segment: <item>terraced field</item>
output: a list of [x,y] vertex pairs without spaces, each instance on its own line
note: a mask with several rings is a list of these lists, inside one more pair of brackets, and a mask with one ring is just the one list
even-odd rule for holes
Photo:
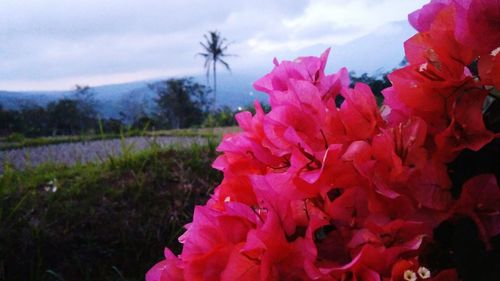
[[41,146],[29,147],[0,151],[0,173],[3,173],[7,167],[19,170],[36,167],[42,164],[52,164],[70,166],[77,164],[83,164],[91,162],[102,162],[114,157],[118,157],[128,153],[132,153],[153,147],[164,148],[170,146],[183,147],[187,147],[193,144],[198,144],[203,145],[207,143],[207,138],[198,136],[160,136],[156,137],[150,136],[132,137],[120,139],[102,140],[98,140],[82,142],[72,142]]

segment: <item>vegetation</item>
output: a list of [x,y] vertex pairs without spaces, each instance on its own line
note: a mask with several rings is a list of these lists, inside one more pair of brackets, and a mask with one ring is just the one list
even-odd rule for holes
[[226,43],[226,39],[221,37],[220,32],[216,31],[209,31],[208,34],[204,35],[205,41],[200,43],[204,51],[197,54],[201,55],[205,60],[204,66],[207,74],[207,80],[210,75],[210,71],[212,71],[213,80],[214,98],[214,108],[216,108],[216,95],[217,91],[216,82],[216,68],[218,63],[222,64],[227,70],[230,70],[229,64],[223,59],[230,55],[226,53],[229,45]]
[[[215,101],[209,97],[210,89],[203,85],[196,83],[190,78],[179,78],[162,81],[149,86],[157,92],[155,102],[156,106],[152,112],[148,112],[139,101],[130,98],[127,112],[120,112],[120,119],[108,118],[100,118],[96,112],[99,105],[95,100],[92,88],[77,86],[74,95],[48,104],[46,108],[36,105],[22,105],[19,110],[7,110],[0,105],[0,150],[28,146],[42,145],[55,143],[115,138],[123,136],[136,136],[144,134],[159,134],[170,135],[164,130],[209,127],[236,126],[234,115],[240,111],[247,110],[254,112],[253,106],[248,106],[237,110],[224,106],[210,110],[211,106]],[[370,86],[380,105],[383,99],[381,91],[391,84],[386,73],[374,76],[366,74],[358,75],[351,72],[351,82],[363,82]],[[224,39],[220,39],[218,32],[212,40],[220,40],[218,44],[223,46]],[[226,56],[225,52],[227,45],[222,48],[222,57]],[[214,66],[214,61],[207,64]],[[270,110],[267,106],[263,105],[265,109]],[[343,99],[339,96],[339,103]]]
[[97,113],[96,109],[98,105],[94,98],[94,94],[89,87],[76,86],[73,95],[50,103],[45,107],[31,104],[21,105],[19,110],[11,110],[3,109],[0,104],[0,135],[7,135],[15,133],[28,137],[67,135],[74,135],[93,134],[102,130],[108,132],[119,133],[122,126],[121,120],[113,119],[100,119]]
[[[100,140],[118,139],[137,136],[176,137],[204,137],[218,139],[220,140],[225,133],[230,133],[239,130],[239,128],[234,126],[227,126],[223,127],[219,126],[212,127],[200,128],[193,128],[177,129],[153,131],[137,130],[136,129],[123,132],[119,134],[111,133],[106,133],[97,135],[65,136],[44,137],[28,138],[24,137],[24,135],[18,133],[14,133],[0,140],[0,150],[18,149],[26,147],[31,147],[49,145],[64,143],[81,142]],[[215,120],[215,124],[221,124],[218,120],[223,117],[215,116],[213,120]],[[235,124],[234,117],[231,124]]]
[[173,129],[196,127],[201,126],[208,115],[211,102],[209,96],[209,89],[203,85],[196,83],[190,78],[181,78],[177,79],[171,79],[150,85],[157,93],[155,110],[149,113],[145,112],[142,108],[131,110],[130,114],[121,113],[121,119],[105,119],[98,117],[96,109],[99,105],[94,101],[92,90],[87,87],[77,87],[73,96],[50,103],[45,108],[37,105],[29,105],[23,106],[18,110],[6,110],[0,104],[0,136],[4,136],[4,140],[30,138],[45,136],[61,136],[74,135],[86,136],[75,138],[94,139],[99,138],[102,134],[115,136],[129,132],[136,132]]
[[200,125],[208,112],[210,103],[208,96],[209,91],[205,86],[194,82],[188,78],[182,78],[180,79],[170,79],[152,86],[158,94],[156,101],[158,107],[157,116],[158,124],[164,127],[177,129],[191,127]]
[[153,147],[149,150],[134,154],[126,154],[118,158],[114,158],[103,164],[92,164],[68,168],[48,165],[20,172],[6,170],[0,179],[0,280],[143,280],[145,271],[162,258],[162,249],[166,246],[178,252],[181,248],[176,239],[183,230],[182,226],[191,220],[194,205],[204,203],[220,178],[220,173],[208,168],[216,155],[214,143],[207,146],[194,145],[189,149],[171,149],[163,150]]

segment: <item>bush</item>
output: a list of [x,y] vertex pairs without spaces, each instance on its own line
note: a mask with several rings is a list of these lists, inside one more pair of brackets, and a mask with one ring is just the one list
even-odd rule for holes
[[204,203],[215,185],[220,179],[219,173],[211,169],[207,170],[215,156],[214,146],[194,146],[190,149],[161,151],[154,149],[101,165],[91,165],[69,168],[47,166],[24,172],[6,172],[0,179],[0,276],[1,280],[143,280],[144,274],[153,263],[162,257],[162,249],[167,246],[179,252],[180,248],[177,238],[183,231],[183,225],[191,220],[194,205]]
[[13,133],[9,135],[5,138],[6,143],[7,142],[23,142],[25,140],[25,136],[21,133]]

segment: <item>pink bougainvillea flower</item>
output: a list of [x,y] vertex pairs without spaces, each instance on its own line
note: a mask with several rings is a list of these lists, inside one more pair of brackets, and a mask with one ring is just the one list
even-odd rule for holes
[[383,201],[394,200],[406,203],[399,206],[397,210],[391,209],[398,205],[391,203],[386,210],[390,213],[396,211],[401,215],[413,213],[415,209],[423,207],[435,210],[443,210],[451,205],[451,195],[449,191],[451,184],[447,175],[447,168],[442,162],[436,161],[426,147],[427,137],[426,123],[422,119],[414,117],[403,123],[399,123],[397,127],[382,129],[381,133],[373,137],[371,146],[366,145],[370,156],[364,158],[363,163],[355,165],[362,176],[368,179],[377,194],[386,197]]
[[494,175],[486,174],[477,176],[469,180],[464,184],[460,198],[455,208],[455,213],[463,214],[473,219],[476,223],[482,236],[484,242],[489,246],[489,238],[494,236],[500,234],[500,190]]
[[[269,95],[271,110],[266,114],[259,103],[255,103],[256,113],[243,112],[236,115],[241,132],[225,135],[217,150],[221,153],[212,166],[223,172],[224,178],[205,206],[196,206],[192,222],[186,226],[187,231],[178,239],[184,245],[182,253],[177,257],[165,249],[165,259],[154,266],[146,275],[147,281],[184,280],[258,280],[262,281],[297,280],[335,281],[342,280],[373,281],[459,280],[454,268],[431,271],[418,261],[423,240],[433,241],[433,228],[453,216],[468,216],[475,222],[487,247],[491,237],[500,234],[500,192],[494,175],[478,175],[465,183],[458,198],[451,198],[452,183],[446,166],[465,150],[478,151],[499,136],[487,130],[483,120],[484,100],[489,93],[495,93],[500,83],[498,34],[499,0],[435,0],[409,16],[409,21],[420,32],[405,42],[405,52],[410,65],[394,71],[389,76],[392,86],[383,91],[385,100],[381,111],[369,86],[361,83],[349,89],[349,75],[345,68],[332,75],[324,74],[329,49],[319,57],[303,57],[292,61],[274,62],[274,69],[254,84],[255,88]],[[478,61],[478,75],[469,63]],[[339,95],[344,100],[338,107],[335,100]]]
[[438,154],[442,156],[445,160],[453,159],[459,152],[466,148],[476,151],[480,149],[494,138],[494,134],[486,129],[483,119],[482,108],[483,104],[488,92],[478,88],[472,88],[470,89],[464,89],[462,93],[457,98],[455,102],[451,104],[448,113],[451,119],[450,125],[443,131],[437,135],[435,140],[439,151]]
[[370,258],[365,258],[364,263],[371,268],[380,273],[389,272],[395,261],[404,253],[415,251],[419,248],[423,237],[431,233],[431,228],[423,223],[410,221],[396,220],[380,225],[367,220],[365,227],[357,231],[347,246],[352,248],[370,246],[365,251]]
[[482,84],[495,87],[495,88],[500,89],[500,46],[498,48],[492,51],[488,54],[482,56],[478,63],[478,68],[479,74]]
[[491,53],[495,49],[500,47],[500,0],[455,0],[457,8],[457,16],[456,36],[458,41],[474,50],[477,55],[483,55]]
[[[295,95],[294,91],[290,91],[290,81],[306,81],[316,86],[318,90],[320,97],[326,99],[333,99],[341,90],[349,85],[349,78],[347,70],[344,68],[337,73],[332,75],[325,75],[324,71],[330,50],[328,49],[319,57],[303,57],[299,58],[294,61],[284,61],[280,63],[275,59],[275,68],[268,74],[254,83],[254,87],[258,90],[269,94],[271,107],[273,107],[281,104],[290,98],[290,95]],[[300,96],[307,98],[308,95],[301,94]]]
[[482,107],[487,93],[473,80],[472,76],[461,73],[449,73],[440,71],[431,64],[424,64],[417,67],[412,65],[395,71],[388,76],[393,86],[383,91],[385,98],[384,102],[391,110],[388,116],[390,124],[395,125],[403,121],[410,116],[417,116],[423,119],[427,124],[429,133],[435,136],[436,148],[440,152],[436,153],[446,161],[450,161],[462,150],[466,148],[478,150],[493,139],[493,133],[487,130],[482,119]]
[[[263,122],[265,137],[262,144],[267,147],[276,155],[283,156],[291,153],[298,145],[312,155],[317,151],[324,150],[328,143],[335,140],[328,137],[340,135],[343,133],[344,129],[338,117],[333,101],[325,103],[321,96],[320,88],[311,81],[299,80],[292,80],[288,82],[289,86],[286,93],[273,91],[278,96],[284,96],[280,103],[275,105],[270,112],[266,116]],[[308,96],[303,94],[308,92]],[[337,125],[330,126],[332,123]],[[338,85],[333,88],[341,86]]]
[[369,138],[378,132],[379,127],[383,126],[384,124],[374,96],[368,85],[360,83],[357,83],[353,89],[345,89],[342,94],[345,99],[340,108],[340,117],[346,129],[347,135],[353,140],[361,140]]
[[428,129],[430,134],[435,134],[449,126],[448,108],[454,101],[462,88],[472,83],[472,76],[464,74],[464,68],[459,72],[449,72],[443,68],[440,70],[431,64],[425,63],[420,65],[410,65],[392,72],[389,76],[392,86],[383,91],[384,97],[384,105],[388,106],[391,111],[388,117],[388,121],[392,124],[396,124],[402,122],[410,116],[417,116],[423,119],[427,123]]
[[[500,24],[500,1],[496,0],[434,0],[421,9],[414,12],[409,15],[409,22],[420,32],[427,32],[433,29],[433,25],[440,21],[438,18],[444,13],[448,13],[451,17],[446,21],[453,32],[456,40],[462,44],[463,48],[468,48],[474,51],[475,56],[486,54],[497,48],[500,41],[500,32],[498,27]],[[483,36],[483,34],[488,34],[488,36]],[[435,38],[437,42],[440,38]]]
[[266,221],[262,227],[258,229],[249,232],[247,241],[241,252],[251,258],[260,261],[260,280],[266,281],[277,280],[308,280],[307,274],[304,269],[304,256],[309,253],[303,252],[300,243],[300,239],[288,243],[278,216],[270,210],[267,216]]
[[432,24],[439,13],[444,9],[450,5],[453,0],[431,0],[431,2],[425,5],[420,9],[413,12],[408,15],[409,22],[414,28],[420,32],[424,32],[430,30]]
[[498,72],[499,64],[495,58],[500,46],[500,0],[435,0],[409,15],[410,23],[420,32],[405,43],[406,55],[411,63],[420,64],[427,60],[432,63],[440,64],[437,57],[448,66],[455,64],[467,66],[477,57],[479,64],[479,75],[483,84],[496,86],[498,88],[500,84]]
[[220,280],[220,274],[226,267],[229,258],[232,252],[236,250],[235,247],[246,240],[246,236],[249,230],[255,227],[256,222],[256,217],[251,208],[245,205],[237,203],[226,203],[226,209],[222,212],[205,207],[197,206],[195,210],[192,223],[187,226],[187,230],[178,240],[184,244],[182,253],[179,257],[181,261],[185,279],[188,280]]
[[149,270],[146,275],[146,281],[180,281],[184,280],[183,272],[180,261],[167,247],[164,251],[165,260],[158,263]]
[[427,62],[434,65],[438,69],[442,67],[455,68],[460,68],[469,65],[478,54],[473,52],[472,47],[464,45],[456,40],[456,36],[457,26],[456,22],[459,20],[457,16],[457,9],[460,9],[460,5],[456,4],[455,1],[433,1],[422,9],[414,13],[409,16],[410,21],[419,32],[414,36],[405,42],[405,53],[410,63],[415,64],[421,64]]
[[[399,123],[399,126],[386,129],[372,139],[372,148],[373,158],[377,160],[379,169],[384,169],[387,173],[385,176],[387,182],[406,182],[410,174],[413,170],[420,169],[426,164],[429,154],[424,146],[427,134],[427,127],[423,120],[417,118],[413,118],[404,123]],[[380,170],[380,174],[385,171]]]

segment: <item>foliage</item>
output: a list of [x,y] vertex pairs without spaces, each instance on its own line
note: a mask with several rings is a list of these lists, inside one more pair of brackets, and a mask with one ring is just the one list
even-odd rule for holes
[[163,245],[180,250],[177,238],[184,224],[190,220],[194,205],[203,203],[220,177],[218,172],[206,169],[215,157],[215,149],[213,144],[207,146],[193,146],[187,149],[169,150],[159,150],[154,147],[140,153],[126,155],[100,165],[94,164],[69,168],[47,165],[23,172],[6,171],[0,178],[0,280],[79,280],[143,280],[145,270],[161,255]]
[[163,127],[176,129],[181,128],[185,128],[201,124],[208,110],[210,103],[208,96],[209,90],[203,85],[193,82],[192,78],[181,78],[179,79],[170,79],[151,86],[158,94],[156,101],[158,109],[157,116],[158,124],[163,125]]
[[97,135],[86,135],[43,137],[33,138],[26,138],[22,135],[16,133],[3,139],[0,143],[0,151],[5,150],[17,149],[31,147],[51,145],[64,143],[85,142],[100,140],[105,140],[125,138],[138,136],[155,137],[167,136],[172,137],[201,137],[221,139],[224,133],[237,131],[238,127],[210,128],[196,128],[182,129],[162,130],[152,131],[146,130],[146,126],[144,130],[132,129],[115,133],[105,133]]
[[[72,96],[68,97],[49,103],[45,108],[38,105],[29,104],[21,105],[20,110],[8,110],[0,108],[0,135],[7,135],[13,133],[21,133],[28,137],[34,137],[56,135],[72,135],[94,133],[98,130],[99,119],[96,112],[96,106],[98,106],[95,100],[93,91],[88,87],[77,86]],[[110,131],[116,131],[117,126],[121,127],[121,124],[116,124],[116,120],[104,120],[104,123],[109,122]]]
[[234,126],[236,125],[236,121],[234,117],[235,112],[230,108],[230,107],[224,106],[216,109],[216,110],[209,113],[203,122],[202,126],[205,127],[219,127]]

